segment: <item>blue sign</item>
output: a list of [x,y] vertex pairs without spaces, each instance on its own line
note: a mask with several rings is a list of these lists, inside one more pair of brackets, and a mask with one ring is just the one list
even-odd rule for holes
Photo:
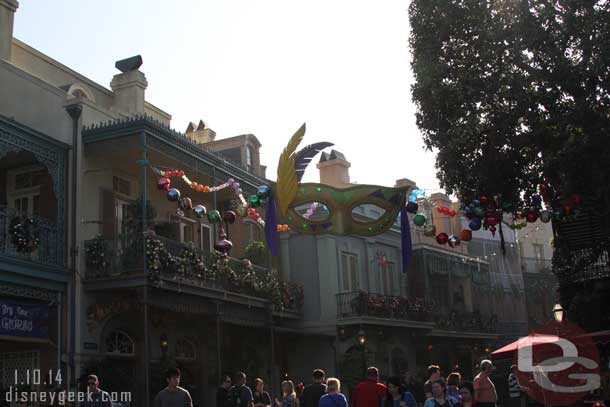
[[47,339],[49,335],[49,307],[45,304],[38,304],[5,300],[0,298],[0,336],[27,337],[32,338]]

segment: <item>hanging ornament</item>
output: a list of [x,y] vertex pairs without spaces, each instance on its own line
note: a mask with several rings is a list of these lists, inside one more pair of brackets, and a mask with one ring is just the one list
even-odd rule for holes
[[192,200],[188,197],[184,197],[179,200],[179,205],[180,209],[185,210],[191,210],[193,207]]
[[467,242],[471,240],[472,240],[472,231],[468,229],[464,229],[460,232],[460,236],[459,236],[461,241]]
[[221,218],[220,212],[217,210],[212,210],[207,213],[208,221],[213,224],[216,223],[220,222]]
[[238,215],[239,216],[243,218],[248,216],[248,208],[245,206],[241,204],[237,206],[236,211]]
[[536,194],[532,196],[532,202],[533,206],[538,207],[540,206],[542,201],[541,196]]
[[418,210],[418,204],[415,202],[408,202],[406,208],[407,212],[409,213],[416,214]]
[[481,206],[481,202],[480,200],[476,200],[476,199],[472,201],[472,205],[475,207]]
[[457,236],[453,235],[450,235],[448,238],[448,243],[450,247],[454,248],[460,244],[460,240]]
[[263,186],[259,186],[257,189],[256,195],[261,199],[266,199],[270,196],[271,192],[271,188],[266,185],[261,185]]
[[512,211],[514,208],[513,203],[509,201],[504,201],[502,205],[502,210],[505,212],[512,212]]
[[486,206],[487,205],[489,200],[487,196],[486,195],[482,195],[480,198],[480,204],[484,206]]
[[571,201],[574,206],[578,207],[582,205],[582,201],[583,201],[581,196],[577,194],[573,194],[571,197]]
[[473,218],[469,223],[469,228],[474,231],[478,231],[481,227],[481,220],[478,218]]
[[452,210],[449,210],[449,216],[454,217],[457,213],[454,209],[450,209]]
[[436,236],[436,239],[437,243],[443,245],[447,243],[449,239],[449,237],[446,233],[442,232]]
[[426,221],[426,217],[422,214],[418,214],[414,217],[413,221],[416,226],[422,226],[424,225]]
[[466,205],[464,209],[465,216],[469,218],[472,217],[474,208],[473,207],[472,205]]
[[178,189],[172,188],[167,191],[167,199],[172,202],[177,202],[180,198],[180,192]]
[[497,225],[497,220],[495,216],[488,216],[486,219],[486,221],[489,226],[493,226]]
[[257,195],[251,195],[248,200],[249,203],[252,208],[256,208],[260,206],[261,200],[259,196]]
[[527,213],[526,218],[528,222],[532,223],[536,222],[536,221],[538,217],[537,213],[532,209]]
[[436,226],[433,224],[428,224],[424,226],[424,235],[428,237],[432,237],[436,236]]
[[546,210],[542,210],[540,213],[540,221],[543,223],[549,223],[552,218],[552,214],[550,211]]
[[236,213],[233,211],[225,211],[223,214],[223,219],[226,223],[231,224],[232,224],[235,222],[236,218]]
[[474,208],[473,213],[477,218],[482,219],[485,215],[485,211],[482,207],[478,206]]
[[207,213],[206,207],[202,205],[196,205],[193,209],[193,211],[198,218],[203,218]]
[[169,191],[171,187],[171,182],[169,178],[167,178],[163,177],[158,180],[157,185],[158,190],[163,191]]
[[571,215],[573,211],[573,207],[569,204],[567,204],[563,206],[563,211],[565,216],[569,216]]
[[215,242],[214,249],[220,253],[221,257],[226,257],[232,248],[232,242],[226,239],[226,234],[224,230],[221,226],[219,236],[219,240]]
[[495,233],[497,229],[496,230],[496,226],[490,226],[489,230],[493,234],[491,235],[495,237]]

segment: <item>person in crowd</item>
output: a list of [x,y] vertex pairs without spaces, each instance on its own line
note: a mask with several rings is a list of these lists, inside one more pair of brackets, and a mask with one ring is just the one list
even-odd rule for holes
[[494,369],[494,367],[491,361],[486,359],[480,362],[480,373],[475,378],[473,382],[474,394],[474,399],[476,402],[477,407],[496,407],[498,400],[498,398],[495,386],[490,377]]
[[317,407],[321,397],[327,392],[327,386],[324,382],[325,378],[325,374],[324,370],[320,369],[313,370],[312,377],[313,383],[305,387],[303,393],[303,402],[302,407]]
[[447,397],[451,397],[457,400],[459,400],[458,384],[461,382],[461,374],[457,372],[451,372],[447,378]]
[[432,383],[441,379],[441,371],[439,365],[430,365],[428,368],[428,380],[424,384],[424,390],[425,398],[428,399],[433,397],[432,392]]
[[462,407],[473,407],[474,403],[473,398],[474,390],[472,382],[462,382],[458,385],[458,389],[460,397],[460,402]]
[[180,370],[177,368],[170,368],[166,370],[165,378],[166,376],[167,387],[159,392],[154,400],[153,405],[155,407],[193,407],[192,398],[187,390],[179,386],[180,382]]
[[385,407],[417,407],[417,403],[415,399],[411,393],[405,391],[401,383],[400,378],[396,377],[390,377],[387,381],[387,393],[385,401]]
[[299,407],[300,404],[295,391],[295,386],[292,380],[286,380],[281,383],[282,393],[282,399],[280,400],[276,398],[275,403],[277,407]]
[[261,378],[256,378],[255,383],[253,395],[253,407],[270,407],[272,403],[269,393],[264,390],[264,382]]
[[457,406],[458,402],[455,398],[447,398],[446,393],[446,385],[444,381],[440,379],[433,382],[432,385],[432,397],[426,400],[423,407],[453,407]]
[[348,405],[345,395],[341,393],[341,384],[338,378],[329,378],[327,381],[327,394],[323,395],[319,400],[318,407],[347,407]]
[[510,373],[508,377],[509,401],[510,407],[521,407],[523,403],[522,396],[522,391],[527,391],[526,387],[520,385],[517,375],[517,365],[512,365],[510,368]]
[[355,389],[352,399],[352,407],[379,407],[383,400],[385,399],[387,391],[387,387],[381,383],[379,383],[379,370],[375,367],[368,367],[366,374],[366,380],[358,384]]
[[87,377],[86,385],[87,383],[87,389],[85,395],[85,400],[79,404],[82,407],[112,407],[112,402],[109,393],[99,388],[99,381],[98,377],[94,374],[90,374]]
[[253,407],[253,397],[252,392],[250,388],[246,386],[247,377],[245,373],[241,372],[237,372],[234,377],[234,386],[229,389],[227,400],[228,407]]
[[231,379],[229,375],[223,375],[221,383],[217,390],[216,397],[216,407],[228,407],[227,402],[228,392],[231,387],[231,383],[232,383]]

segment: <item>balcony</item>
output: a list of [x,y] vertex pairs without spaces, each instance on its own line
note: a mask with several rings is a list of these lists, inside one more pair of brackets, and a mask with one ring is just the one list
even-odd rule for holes
[[448,314],[444,313],[436,313],[434,316],[435,325],[437,329],[445,331],[460,331],[472,333],[486,333],[493,334],[498,332],[498,319],[496,315],[490,315],[482,314],[478,311],[470,312],[461,312],[453,311]]
[[[300,312],[304,298],[302,286],[294,283],[281,281],[275,271],[253,265],[249,261],[221,257],[215,253],[204,252],[189,245],[154,235],[146,236],[147,284],[158,288],[185,287],[205,289],[217,292],[232,293],[272,302],[276,311]],[[106,240],[100,237],[85,242],[87,267],[85,277],[88,282],[126,279],[135,276],[144,277],[144,242],[142,237],[130,236],[121,236],[115,240]]]
[[381,319],[399,321],[406,321],[420,323],[427,323],[431,322],[430,308],[422,299],[410,300],[404,297],[377,294],[360,291],[341,293],[337,294],[337,319],[360,318],[367,317]]
[[0,206],[0,256],[10,261],[13,260],[29,262],[44,266],[48,266],[56,269],[63,267],[64,263],[62,246],[64,241],[63,236],[59,236],[57,224],[49,219],[34,215],[26,215],[10,208]]

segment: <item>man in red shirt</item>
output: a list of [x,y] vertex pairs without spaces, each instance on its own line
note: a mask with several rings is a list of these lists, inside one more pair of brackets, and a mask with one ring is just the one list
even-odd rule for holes
[[382,406],[382,403],[386,396],[387,390],[386,385],[379,383],[379,370],[375,367],[368,367],[366,375],[367,379],[356,386],[352,399],[352,407],[378,407]]

